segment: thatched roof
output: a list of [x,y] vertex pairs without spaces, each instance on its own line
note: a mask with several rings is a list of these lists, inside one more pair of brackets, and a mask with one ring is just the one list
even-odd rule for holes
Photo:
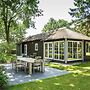
[[41,40],[43,41],[44,40],[48,37],[48,33],[41,33],[39,34],[35,34],[37,35],[30,36],[24,39],[22,42],[26,42],[30,41]]
[[61,28],[61,30],[59,27],[59,29],[53,32],[50,36],[45,39],[48,40],[52,40],[61,39],[65,39],[65,38],[69,39],[82,40],[90,40],[90,37],[86,36],[82,34],[69,29],[65,28]]
[[22,42],[25,42],[38,40],[45,41],[52,40],[63,39],[67,38],[68,39],[81,40],[90,40],[90,37],[86,36],[82,34],[66,28],[60,28],[52,32],[46,33],[42,33],[31,36],[28,37],[23,40]]

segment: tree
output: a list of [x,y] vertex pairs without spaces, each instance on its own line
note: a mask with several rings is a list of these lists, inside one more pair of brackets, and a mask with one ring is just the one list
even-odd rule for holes
[[37,16],[39,16],[43,13],[40,12],[42,12],[40,8],[39,10],[38,7],[39,1],[37,0],[0,0],[0,27],[1,25],[0,30],[5,33],[5,38],[8,44],[9,42],[10,44],[10,35],[11,29],[12,29],[19,24],[23,24],[24,27],[27,28],[30,26],[34,27],[34,22],[31,20]]
[[88,36],[90,36],[90,0],[74,0],[74,4],[75,8],[69,10],[71,11],[69,12],[72,17],[76,17],[75,18],[74,22],[77,28],[76,30],[77,30],[82,33]]
[[48,31],[53,30],[63,27],[67,27],[68,29],[70,25],[71,24],[66,21],[62,19],[56,20],[52,18],[50,18],[48,22],[44,27],[42,31],[45,32],[50,32]]

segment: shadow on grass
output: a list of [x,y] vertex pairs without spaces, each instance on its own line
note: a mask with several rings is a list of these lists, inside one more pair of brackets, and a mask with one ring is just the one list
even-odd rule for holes
[[48,64],[48,66],[62,70],[67,70],[71,72],[72,73],[66,74],[68,75],[59,76],[51,78],[49,78],[41,80],[36,81],[23,84],[19,85],[12,86],[8,89],[11,90],[89,90],[90,88],[90,62],[86,63],[84,63],[79,65],[69,66],[64,66],[60,64],[52,63]]

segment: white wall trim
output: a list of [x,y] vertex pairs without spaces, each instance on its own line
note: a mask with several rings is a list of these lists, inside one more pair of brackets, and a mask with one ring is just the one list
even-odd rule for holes
[[64,49],[64,58],[66,64],[68,60],[68,42],[66,38],[65,37]]

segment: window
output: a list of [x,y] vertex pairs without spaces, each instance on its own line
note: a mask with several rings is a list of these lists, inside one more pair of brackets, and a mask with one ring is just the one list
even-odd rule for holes
[[90,42],[86,42],[86,55],[89,55],[90,57]]
[[38,43],[35,43],[35,51],[38,51]]
[[54,45],[54,58],[57,59],[59,58],[58,51],[59,53],[58,48],[58,42],[55,42]]
[[53,54],[52,53],[52,43],[49,43],[49,58],[52,58]]
[[78,52],[78,58],[82,58],[82,42],[78,42],[77,45],[78,43],[78,49],[77,54]]
[[45,57],[48,57],[48,43],[45,43]]
[[73,49],[72,46],[72,42],[68,42],[68,58],[71,59],[72,59],[72,58],[73,52],[72,54],[73,50],[72,52]]
[[63,61],[64,57],[64,42],[59,42],[59,59],[62,59]]
[[78,60],[82,59],[82,42],[80,41],[69,41],[68,44],[68,59],[71,60],[77,60],[78,58]]
[[47,43],[43,44],[45,45],[45,57],[47,57],[52,58],[53,56],[53,46],[52,42]]
[[27,44],[24,44],[24,55],[27,55]]
[[54,43],[52,42],[45,42],[44,47],[44,54],[45,58],[47,58],[52,59],[52,58],[57,60],[61,59],[64,60],[64,42],[62,41],[55,41]]

